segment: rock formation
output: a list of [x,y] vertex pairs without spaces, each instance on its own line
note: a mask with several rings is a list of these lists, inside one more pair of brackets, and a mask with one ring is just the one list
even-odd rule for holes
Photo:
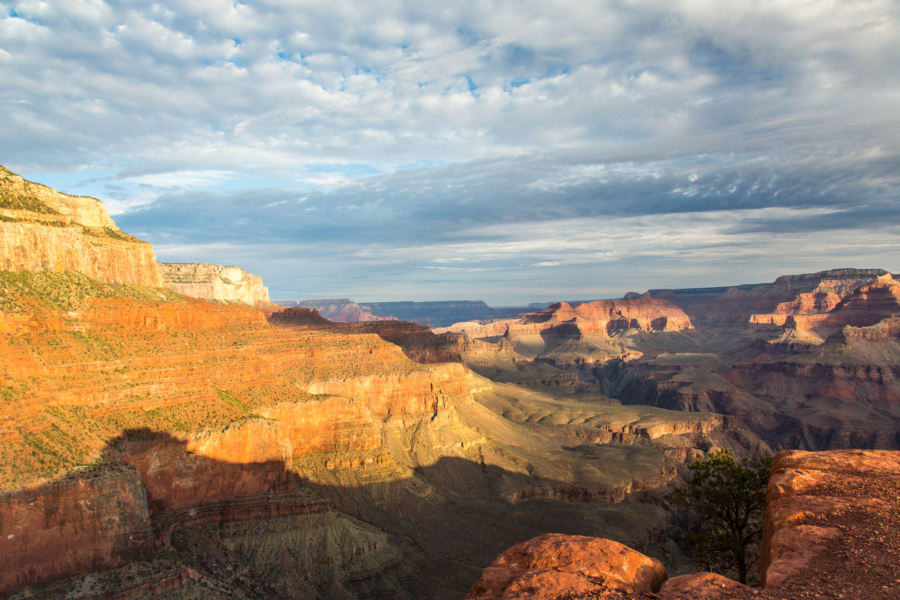
[[101,202],[92,198],[70,196],[28,181],[0,166],[0,270],[16,272],[31,271],[80,272],[100,282],[141,285],[149,287],[163,287],[152,246],[120,231],[116,226]]
[[268,288],[263,285],[262,279],[234,266],[225,266],[202,263],[159,263],[159,269],[166,287],[183,295],[214,302],[231,303],[238,303],[259,308],[276,308],[269,299]]
[[361,309],[358,304],[348,299],[326,299],[324,300],[309,300],[297,302],[289,301],[280,301],[275,304],[286,307],[295,307],[316,310],[320,316],[334,323],[350,323],[384,321],[396,321],[397,317],[389,316],[376,316],[371,313]]
[[505,338],[520,355],[556,365],[604,363],[611,360],[636,358],[640,354],[626,347],[616,336],[642,331],[651,332],[678,331],[692,327],[690,320],[681,309],[665,300],[643,298],[630,300],[602,301],[571,305],[564,302],[551,304],[549,308],[539,312],[526,314],[519,319],[507,319],[494,321],[458,323],[450,327],[435,329],[436,333],[464,333],[471,338],[491,340]]
[[788,451],[777,455],[773,463],[767,493],[761,569],[763,589],[752,589],[718,574],[699,572],[668,579],[661,564],[623,545],[605,539],[549,534],[518,545],[501,554],[486,570],[465,600],[558,600],[578,598],[692,600],[767,600],[811,598],[866,598],[889,600],[900,594],[900,517],[897,510],[900,499],[900,452],[864,451],[811,452]]
[[649,290],[646,295],[653,298],[666,299],[683,308],[695,323],[715,324],[730,323],[784,324],[784,319],[790,315],[824,313],[836,306],[838,302],[859,287],[889,273],[881,269],[835,269],[811,274],[779,276],[774,283],[735,286],[730,288],[715,288],[684,290]]
[[666,577],[666,569],[659,561],[643,555],[619,543],[610,540],[578,536],[547,534],[512,547],[497,558],[484,572],[481,578],[466,595],[465,600],[511,600],[519,598],[530,598],[536,600],[549,600],[564,597],[587,597],[591,594],[610,590],[641,593],[657,592]]
[[286,308],[285,310],[272,314],[269,318],[270,322],[276,326],[304,330],[328,331],[361,334],[376,334],[384,340],[399,346],[407,357],[419,363],[461,362],[464,345],[463,336],[454,334],[444,334],[436,335],[429,327],[409,322],[386,320],[371,322],[347,323],[335,323],[320,317],[317,309],[303,308]]
[[900,563],[900,519],[897,511],[900,488],[900,453],[879,451],[840,451],[816,453],[789,451],[776,456],[768,486],[761,572],[765,588],[778,590],[783,595],[793,595],[808,589],[825,591],[848,598],[891,598],[900,594],[900,580],[896,576]]

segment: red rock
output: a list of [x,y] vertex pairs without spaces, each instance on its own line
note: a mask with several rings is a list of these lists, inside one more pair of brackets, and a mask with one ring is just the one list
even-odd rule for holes
[[[843,450],[816,453],[797,451],[788,451],[777,454],[773,463],[767,494],[761,568],[763,586],[768,589],[778,589],[790,584],[815,569],[818,559],[826,549],[826,543],[844,535],[840,528],[829,526],[827,516],[852,509],[886,509],[885,500],[856,495],[851,496],[824,494],[818,490],[833,488],[835,483],[847,484],[850,472],[855,477],[870,475],[900,474],[900,452],[869,450]],[[817,516],[822,525],[811,525],[805,522]]]
[[74,472],[64,478],[45,485],[19,492],[0,495],[0,562],[0,595],[27,584],[54,579],[83,571],[89,571],[118,565],[147,555],[152,549],[152,531],[149,519],[146,495],[136,470],[122,464]]
[[665,581],[659,591],[661,597],[673,600],[680,599],[689,600],[715,600],[731,598],[734,591],[748,588],[744,585],[718,574],[709,572],[696,572],[689,574],[669,579]]
[[617,542],[599,538],[553,534],[546,534],[512,547],[495,560],[467,595],[466,600],[534,599],[539,600],[561,598],[571,594],[581,594],[616,589],[642,593],[656,592],[666,577],[666,569],[658,560],[647,557]]
[[[523,330],[545,331],[553,327],[562,327],[567,324],[572,324],[583,334],[610,335],[618,331],[635,328],[647,331],[673,331],[692,328],[690,320],[682,310],[666,300],[642,298],[629,300],[601,301],[571,305],[565,302],[553,304],[547,310],[524,315],[519,323]],[[541,324],[539,328],[524,328],[530,324]]]

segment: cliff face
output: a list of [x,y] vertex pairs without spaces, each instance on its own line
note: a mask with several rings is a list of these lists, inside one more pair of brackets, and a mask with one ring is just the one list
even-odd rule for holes
[[772,283],[736,286],[729,288],[713,288],[690,290],[651,290],[646,294],[653,298],[668,299],[685,308],[686,313],[698,324],[747,323],[783,325],[786,317],[790,315],[817,314],[827,312],[856,289],[889,273],[881,269],[835,269],[811,274],[781,276]]
[[574,324],[584,334],[612,335],[617,332],[633,328],[645,331],[675,331],[692,328],[691,321],[683,311],[667,300],[641,299],[606,301],[597,301],[573,306],[564,302],[553,304],[545,311],[524,315],[519,324],[523,330],[525,325],[539,325],[542,332],[554,327],[561,327],[565,324]]
[[208,301],[231,303],[239,303],[262,308],[275,308],[269,299],[268,288],[263,285],[262,279],[234,266],[225,266],[202,263],[159,263],[159,268],[165,287],[184,295]]
[[504,337],[516,351],[523,356],[558,366],[588,365],[620,359],[633,359],[641,355],[615,337],[621,334],[670,332],[693,328],[691,322],[682,310],[666,300],[639,298],[613,301],[599,301],[581,304],[555,303],[545,310],[527,314],[520,318],[485,322],[462,322],[446,328],[436,329],[436,334],[463,333],[471,338],[493,340]]
[[4,566],[0,571],[0,594],[33,582],[52,579],[73,573],[112,567],[148,555],[152,548],[152,535],[145,491],[136,470],[123,465],[111,466],[106,465],[74,472],[65,478],[31,490],[0,495],[0,553]]
[[101,282],[142,285],[149,287],[163,287],[152,246],[118,230],[102,203],[92,198],[70,196],[25,180],[0,167],[0,269],[7,271],[70,271],[79,272]]
[[335,323],[347,323],[389,321],[397,321],[396,317],[390,316],[376,316],[369,312],[364,310],[356,303],[348,299],[326,299],[324,300],[310,300],[298,302],[277,302],[279,306],[305,308],[315,310],[324,318]]
[[461,335],[451,334],[436,335],[429,327],[409,322],[392,320],[352,323],[334,323],[321,317],[316,309],[288,307],[269,316],[269,320],[274,326],[302,330],[330,331],[337,333],[376,334],[382,339],[399,346],[407,357],[419,363],[432,363],[461,362],[464,343]]
[[[121,563],[137,551],[147,552],[149,517],[157,523],[156,538],[165,539],[175,524],[237,522],[258,518],[306,514],[327,509],[329,503],[304,496],[288,464],[315,454],[350,455],[349,464],[381,466],[393,463],[383,444],[382,419],[399,416],[398,429],[452,417],[452,401],[470,398],[468,373],[458,363],[430,368],[409,361],[397,347],[373,336],[271,328],[262,313],[247,307],[209,304],[162,291],[123,288],[84,281],[76,275],[6,275],[0,329],[4,402],[0,411],[0,485],[7,494],[0,502],[0,560],[15,567],[0,584],[0,592],[51,578]],[[124,476],[71,483],[63,476],[77,465],[98,460],[132,467]],[[77,303],[71,299],[79,289],[83,295]]]

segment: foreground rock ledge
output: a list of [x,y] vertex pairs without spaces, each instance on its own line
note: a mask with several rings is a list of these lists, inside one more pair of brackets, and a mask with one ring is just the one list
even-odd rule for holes
[[753,589],[713,573],[695,573],[667,580],[665,569],[659,562],[618,543],[605,539],[548,534],[507,549],[485,572],[464,600],[573,600],[580,599],[751,600],[781,600],[811,598],[843,600],[895,600],[900,598],[900,451],[841,450],[824,452],[786,451],[775,456],[768,485],[761,571],[764,589]]
[[592,537],[546,534],[512,547],[496,559],[466,596],[466,600],[496,600],[516,598],[539,600],[600,593],[606,590],[616,590],[643,593],[657,592],[666,577],[666,570],[662,563],[614,541]]

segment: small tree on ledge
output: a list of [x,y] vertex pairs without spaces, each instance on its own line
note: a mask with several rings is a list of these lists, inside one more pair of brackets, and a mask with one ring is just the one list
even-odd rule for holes
[[699,458],[689,467],[692,473],[685,489],[675,489],[672,500],[674,504],[682,506],[695,513],[694,548],[693,557],[696,569],[711,571],[736,578],[746,585],[751,569],[759,562],[766,491],[772,459],[767,457],[758,461],[736,460],[729,450],[720,450],[710,453],[705,460]]

